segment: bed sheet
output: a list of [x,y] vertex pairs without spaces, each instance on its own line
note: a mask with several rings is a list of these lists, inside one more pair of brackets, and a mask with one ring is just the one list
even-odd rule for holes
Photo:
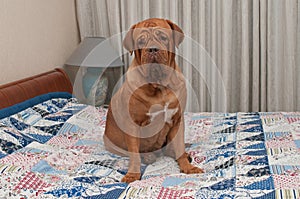
[[206,173],[189,175],[180,173],[176,162],[168,157],[161,157],[154,163],[150,165],[142,165],[142,179],[129,184],[119,182],[126,173],[129,161],[127,157],[120,157],[106,151],[103,145],[102,137],[105,127],[106,109],[79,104],[74,98],[69,99],[57,98],[41,103],[11,116],[0,120],[0,197],[15,198],[290,198],[300,198],[300,112],[256,113],[185,113],[185,139],[187,151],[192,158],[192,163],[204,169]]

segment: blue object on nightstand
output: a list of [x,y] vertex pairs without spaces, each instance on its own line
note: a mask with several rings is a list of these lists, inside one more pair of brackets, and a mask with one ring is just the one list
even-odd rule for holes
[[100,105],[104,104],[106,97],[108,85],[108,80],[106,76],[103,73],[104,68],[87,68],[87,70],[85,74],[82,79],[82,85],[84,94],[87,99],[96,106],[100,106]]
[[106,76],[103,73],[104,68],[87,68],[87,70],[82,80],[83,89],[85,97],[89,100],[94,100],[95,102],[94,106],[99,106],[103,104],[104,104],[106,98],[108,86],[108,80]]
[[77,72],[74,82],[73,90],[74,92],[73,94],[78,98],[80,102],[89,104],[99,106],[105,103],[108,104],[111,98],[114,87],[120,78],[122,74],[122,68],[124,65],[120,58],[118,53],[115,52],[110,43],[110,41],[103,37],[87,37],[82,41],[78,47],[72,54],[65,64],[68,66],[77,66],[81,68],[80,72]]

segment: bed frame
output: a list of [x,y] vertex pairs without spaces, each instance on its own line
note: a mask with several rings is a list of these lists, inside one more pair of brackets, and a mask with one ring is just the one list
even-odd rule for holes
[[69,78],[63,69],[57,67],[56,69],[40,74],[30,77],[13,82],[0,86],[0,109],[11,106],[29,99],[39,95],[44,94],[51,92],[67,92],[72,94],[73,88]]

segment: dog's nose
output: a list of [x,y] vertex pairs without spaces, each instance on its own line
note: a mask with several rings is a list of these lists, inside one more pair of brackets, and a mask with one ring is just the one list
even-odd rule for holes
[[153,47],[147,48],[147,51],[150,53],[155,53],[159,51],[159,48],[158,48],[154,46]]

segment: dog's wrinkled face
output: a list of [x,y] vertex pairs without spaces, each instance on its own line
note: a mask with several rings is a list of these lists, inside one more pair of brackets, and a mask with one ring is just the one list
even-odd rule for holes
[[170,43],[170,38],[172,38],[171,33],[172,32],[167,29],[163,29],[159,27],[155,27],[151,28],[147,28],[139,29],[139,30],[135,32],[136,37],[135,42],[138,49],[140,49],[141,59],[141,64],[144,64],[155,63],[168,65],[169,56],[169,52],[168,54]]
[[141,72],[144,76],[150,82],[156,83],[160,83],[167,78],[169,73],[165,70],[166,66],[174,67],[175,47],[179,45],[182,41],[184,36],[182,30],[176,25],[172,22],[168,20],[160,19],[154,18],[156,19],[149,19],[141,22],[131,27],[125,38],[123,43],[125,48],[131,52],[135,52],[135,58],[137,62],[140,67]]

